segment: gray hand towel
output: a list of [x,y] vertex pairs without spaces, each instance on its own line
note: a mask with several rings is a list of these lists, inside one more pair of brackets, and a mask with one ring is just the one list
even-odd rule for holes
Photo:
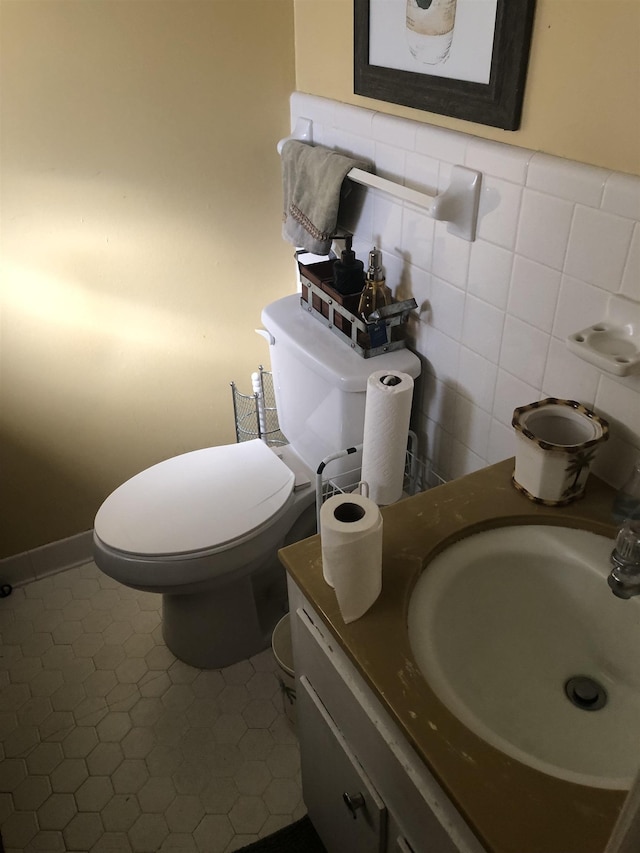
[[282,162],[284,207],[282,235],[285,240],[312,253],[323,255],[329,253],[332,235],[336,228],[343,181],[350,170],[356,168],[371,171],[371,165],[358,161],[321,146],[312,146],[296,140],[288,140],[282,147]]

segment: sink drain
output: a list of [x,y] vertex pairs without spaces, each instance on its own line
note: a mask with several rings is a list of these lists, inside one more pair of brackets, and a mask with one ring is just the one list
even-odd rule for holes
[[607,702],[607,694],[603,686],[593,679],[587,676],[575,676],[568,679],[564,686],[565,692],[569,700],[577,707],[583,710],[592,711],[598,710],[604,707]]

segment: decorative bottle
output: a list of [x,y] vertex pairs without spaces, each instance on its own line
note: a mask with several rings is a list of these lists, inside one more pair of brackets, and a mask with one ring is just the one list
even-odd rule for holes
[[365,280],[365,284],[363,289],[358,308],[358,314],[366,321],[371,313],[377,309],[389,304],[391,300],[391,293],[387,286],[381,264],[381,252],[375,247],[369,252],[369,265]]
[[457,0],[407,0],[406,7],[406,26],[408,46],[412,55],[419,61],[425,64],[435,65],[446,60],[449,55],[452,41],[455,22]]
[[640,520],[640,459],[635,464],[631,473],[628,479],[617,493],[614,499],[612,511],[613,517],[616,522],[623,522],[627,519]]

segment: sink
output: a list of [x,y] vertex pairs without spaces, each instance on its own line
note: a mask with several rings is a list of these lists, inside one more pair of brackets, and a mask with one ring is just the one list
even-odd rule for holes
[[628,789],[640,765],[640,596],[626,601],[613,597],[606,580],[613,540],[587,531],[543,525],[518,525],[476,533],[449,546],[425,567],[412,593],[408,614],[409,641],[419,670],[442,703],[472,732],[510,757],[553,776],[579,784],[608,789]]

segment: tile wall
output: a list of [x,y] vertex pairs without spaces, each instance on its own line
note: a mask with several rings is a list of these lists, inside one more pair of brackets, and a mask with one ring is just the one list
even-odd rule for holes
[[445,223],[434,222],[423,211],[372,189],[354,188],[341,223],[355,233],[354,248],[363,261],[374,244],[382,249],[388,284],[398,298],[416,297],[420,311],[410,327],[411,344],[423,358],[424,372],[417,398],[415,428],[421,439],[421,454],[429,459],[438,475],[450,480],[514,454],[513,408],[551,395],[579,400],[610,420],[612,437],[600,453],[595,470],[607,481],[618,486],[640,452],[640,374],[620,379],[604,373],[567,351],[565,337],[605,318],[608,300],[615,293],[640,303],[640,177],[623,174],[301,93],[293,93],[291,100],[292,129],[298,116],[313,119],[313,142],[373,161],[377,174],[426,192],[446,189],[452,165],[460,164],[483,172],[478,237],[472,244],[448,233]]

